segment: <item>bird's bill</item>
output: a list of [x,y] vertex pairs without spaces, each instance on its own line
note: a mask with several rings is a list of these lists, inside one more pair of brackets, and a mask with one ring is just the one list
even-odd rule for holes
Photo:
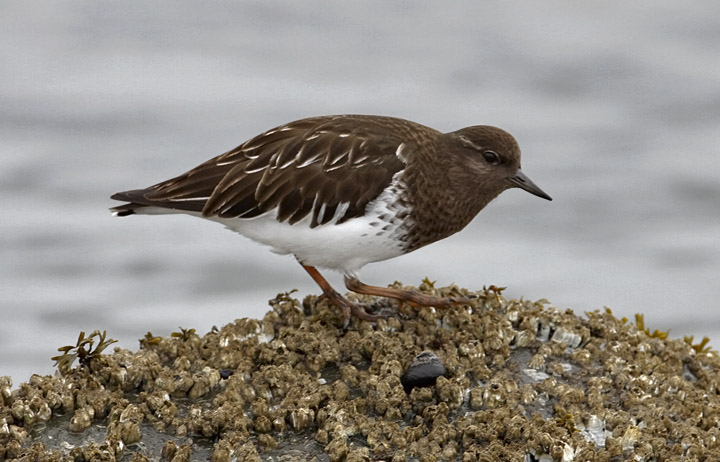
[[507,178],[514,186],[522,189],[532,194],[547,200],[552,200],[552,198],[540,188],[536,185],[535,185],[519,168],[515,174]]

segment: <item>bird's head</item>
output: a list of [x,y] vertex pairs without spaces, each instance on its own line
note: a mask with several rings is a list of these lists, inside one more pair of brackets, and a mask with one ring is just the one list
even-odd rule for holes
[[466,177],[470,175],[479,186],[496,195],[506,189],[517,187],[537,196],[549,200],[553,199],[528,178],[521,169],[521,153],[517,142],[512,135],[505,131],[496,127],[479,125],[464,128],[444,135],[445,141],[450,145],[445,147],[452,150],[452,168],[457,170],[453,173]]

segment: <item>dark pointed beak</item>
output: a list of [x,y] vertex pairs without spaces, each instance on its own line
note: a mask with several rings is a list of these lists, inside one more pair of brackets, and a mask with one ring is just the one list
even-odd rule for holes
[[515,187],[518,187],[532,194],[547,200],[552,200],[552,198],[540,188],[536,185],[519,169],[514,175],[507,178]]

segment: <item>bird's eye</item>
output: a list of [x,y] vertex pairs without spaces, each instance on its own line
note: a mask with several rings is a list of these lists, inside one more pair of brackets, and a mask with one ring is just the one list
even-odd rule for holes
[[499,156],[496,152],[492,151],[485,151],[484,153],[483,151],[483,156],[486,162],[492,165],[496,165],[500,163],[500,158]]

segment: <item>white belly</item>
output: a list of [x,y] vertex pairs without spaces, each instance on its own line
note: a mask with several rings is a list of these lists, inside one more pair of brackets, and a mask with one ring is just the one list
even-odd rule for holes
[[392,258],[403,254],[402,243],[395,238],[399,229],[382,230],[382,226],[371,226],[372,219],[365,217],[356,218],[337,225],[330,223],[313,228],[309,227],[310,218],[292,225],[277,222],[271,213],[252,219],[233,219],[227,220],[211,219],[257,242],[270,246],[274,252],[281,254],[294,254],[302,264],[337,270],[347,274],[354,275],[366,264]]
[[[281,223],[276,220],[276,211],[271,211],[263,215],[247,219],[237,218],[224,219],[215,217],[208,218],[257,242],[267,245],[276,253],[295,255],[300,262],[306,265],[337,270],[349,275],[356,276],[358,271],[366,264],[381,261],[403,255],[403,242],[397,238],[405,234],[408,223],[395,218],[400,211],[407,218],[407,210],[396,203],[401,171],[395,174],[392,182],[379,196],[369,203],[364,216],[352,219],[340,224],[335,224],[347,209],[347,204],[339,204],[332,219],[325,224],[310,228],[311,216],[291,225],[285,222]],[[155,207],[144,207],[137,209],[136,213],[152,214],[157,213],[186,213],[202,218],[201,213],[183,212]]]

